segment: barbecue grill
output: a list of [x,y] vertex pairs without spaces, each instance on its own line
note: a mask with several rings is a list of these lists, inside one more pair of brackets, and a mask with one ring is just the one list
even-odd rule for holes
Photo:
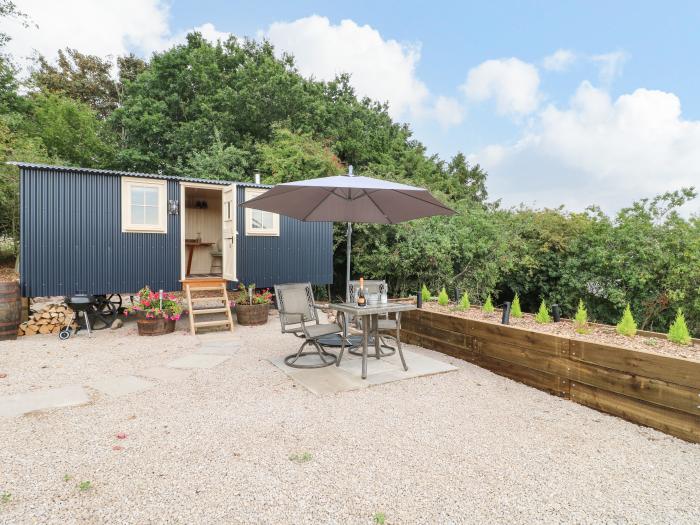
[[68,339],[74,331],[72,327],[73,321],[77,322],[76,334],[84,325],[90,337],[92,330],[99,330],[109,327],[117,316],[121,305],[121,297],[119,294],[105,295],[93,295],[77,293],[73,295],[64,297],[64,302],[73,310],[73,315],[59,333],[59,337],[62,341]]

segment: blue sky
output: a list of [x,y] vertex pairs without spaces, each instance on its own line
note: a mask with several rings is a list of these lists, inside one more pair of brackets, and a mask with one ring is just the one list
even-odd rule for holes
[[[66,0],[73,8],[53,11],[39,0],[19,2],[41,27],[41,34],[13,33],[17,54],[27,53],[30,47],[48,55],[67,44],[98,54],[134,51],[145,56],[183,40],[185,33],[195,27],[211,39],[231,35],[269,38],[278,48],[295,53],[301,73],[327,79],[342,70],[351,73],[358,92],[390,101],[393,117],[410,123],[417,138],[446,160],[459,150],[488,169],[490,194],[511,206],[521,202],[542,206],[564,205],[576,210],[594,202],[613,212],[634,199],[693,184],[700,187],[700,77],[697,52],[700,48],[700,2],[482,2],[471,4],[456,2],[350,2],[280,1],[254,2],[125,0],[117,8],[109,2]],[[688,213],[700,210],[697,202],[686,209]],[[63,15],[64,11],[83,13],[79,17]]]

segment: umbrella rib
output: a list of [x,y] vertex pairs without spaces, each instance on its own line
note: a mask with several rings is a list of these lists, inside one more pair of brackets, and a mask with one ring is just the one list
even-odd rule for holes
[[326,201],[330,196],[334,194],[334,193],[331,189],[330,191],[326,188],[321,188],[327,192],[327,195],[317,203],[317,205],[312,208],[304,217],[301,221],[306,221],[308,217]]
[[433,206],[437,206],[453,213],[454,215],[455,211],[441,203],[436,199],[437,202],[431,202],[427,200],[411,194],[403,190],[393,190],[402,194],[425,203],[433,205]]
[[382,209],[366,190],[364,190],[365,194],[380,212],[385,218],[388,222],[388,224],[394,224],[392,220],[386,215]]

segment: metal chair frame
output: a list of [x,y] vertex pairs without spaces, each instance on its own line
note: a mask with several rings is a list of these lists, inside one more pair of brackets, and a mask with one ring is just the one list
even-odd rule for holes
[[[341,334],[341,356],[347,342],[344,332],[344,318],[340,313],[336,320],[337,330],[315,336],[309,334],[309,325],[321,325],[317,310],[322,308],[315,304],[311,283],[295,283],[274,286],[282,333],[290,333],[304,340],[296,353],[288,355],[284,360],[286,365],[295,368],[320,368],[332,365],[336,362],[337,356],[326,351],[324,345],[317,340],[321,337],[336,333]],[[285,305],[285,295],[291,292],[302,293],[302,289],[305,295],[306,303],[306,311],[302,312],[289,311]],[[318,364],[299,364],[295,362],[300,358],[309,355],[318,355],[322,362]],[[308,344],[314,346],[316,351],[303,351]]]

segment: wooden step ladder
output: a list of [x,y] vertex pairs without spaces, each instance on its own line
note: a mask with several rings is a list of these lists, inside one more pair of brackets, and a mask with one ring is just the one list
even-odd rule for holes
[[[184,280],[182,283],[186,296],[188,305],[190,329],[192,335],[195,335],[197,328],[228,325],[229,331],[234,332],[233,320],[229,304],[228,294],[226,288],[227,281],[222,279],[201,279],[197,280]],[[196,321],[197,315],[210,314],[216,314],[218,313],[225,314],[225,319],[212,320],[206,321]],[[221,296],[209,297],[193,297],[193,292],[199,292],[201,291],[217,291],[221,292]],[[195,304],[206,301],[210,302],[215,301],[221,301],[223,305],[216,307],[195,308]]]

